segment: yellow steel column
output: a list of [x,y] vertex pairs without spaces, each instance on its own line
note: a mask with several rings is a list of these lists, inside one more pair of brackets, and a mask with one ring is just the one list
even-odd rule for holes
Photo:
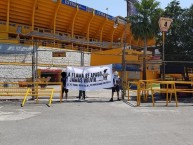
[[76,17],[79,10],[78,6],[77,5],[76,11],[73,17],[72,26],[71,37],[75,36],[74,35],[74,26]]
[[[116,28],[113,28],[111,36],[111,49],[113,45],[113,38],[115,31],[115,29],[118,29]],[[114,25],[114,24],[113,23],[113,25]]]
[[[72,26],[71,34],[71,38],[75,37],[74,36],[74,28],[75,20],[79,10],[78,5],[76,8],[76,11],[73,17],[72,23],[71,28]],[[73,42],[72,44],[72,50],[73,48]]]
[[[37,2],[37,0],[34,0],[34,3],[32,11],[31,24],[32,26],[31,31],[34,31],[34,24],[35,14]],[[32,46],[33,44],[33,36],[32,38]]]
[[[53,18],[53,22],[51,22],[51,26],[53,23],[53,27],[54,35],[55,37],[56,25],[56,20],[58,12],[59,9],[61,4],[61,0],[59,0],[57,5],[57,9],[56,7],[55,12]],[[54,42],[54,48],[55,46],[55,40]]]
[[9,31],[9,24],[10,10],[10,0],[8,0],[7,9],[7,17],[6,30],[7,34]]
[[123,47],[124,37],[125,29],[124,27],[121,35],[121,47]]
[[[93,12],[92,15],[89,21],[87,28],[87,34],[86,38],[87,36],[87,41],[89,41],[89,37],[90,29],[90,25],[95,15],[93,10]],[[90,45],[87,45],[87,50],[89,46]]]
[[102,42],[102,36],[103,30],[105,25],[108,20],[108,18],[105,18],[105,22],[104,20],[103,24],[101,28],[100,35],[100,42]]
[[31,20],[32,24],[32,30],[30,31],[34,31],[34,22],[35,12],[36,8],[37,0],[34,0],[34,3],[32,12],[32,16]]

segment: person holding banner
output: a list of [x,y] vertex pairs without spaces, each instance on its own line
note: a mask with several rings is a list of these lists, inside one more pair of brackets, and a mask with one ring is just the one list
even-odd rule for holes
[[84,101],[85,99],[85,91],[79,90],[79,101],[81,98],[81,96]]
[[112,96],[110,100],[108,101],[113,102],[114,91],[115,92],[117,92],[117,100],[120,101],[119,97],[120,85],[120,81],[121,83],[120,78],[117,71],[114,72],[113,80],[113,84],[114,86],[112,88]]
[[68,89],[66,87],[66,82],[67,76],[66,72],[62,72],[61,75],[62,76],[61,81],[63,83],[62,90],[62,99],[63,97],[64,92],[65,92],[65,96],[67,100],[68,94]]

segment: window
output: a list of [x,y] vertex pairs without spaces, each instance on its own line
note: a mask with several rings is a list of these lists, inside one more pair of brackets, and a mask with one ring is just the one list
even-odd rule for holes
[[46,29],[45,31],[44,29],[44,32],[49,33],[51,33],[51,30]]
[[46,46],[46,41],[43,41],[42,44],[42,46]]
[[62,48],[65,48],[65,43],[62,43]]
[[24,39],[20,39],[20,43],[23,44],[24,44]]
[[17,24],[10,23],[9,26],[11,26],[15,27],[16,25]]
[[6,23],[1,21],[0,20],[0,24],[6,25]]
[[29,26],[24,26],[25,29],[29,29]]
[[39,32],[43,33],[45,31],[43,29],[39,29]]
[[38,28],[34,28],[34,31],[38,31],[39,29]]

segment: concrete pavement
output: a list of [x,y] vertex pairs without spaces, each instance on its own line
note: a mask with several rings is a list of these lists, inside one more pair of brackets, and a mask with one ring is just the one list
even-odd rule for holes
[[47,99],[41,99],[38,105],[33,102],[35,101],[28,101],[22,109],[20,106],[21,100],[7,101],[0,101],[0,145],[193,145],[193,140],[192,136],[193,132],[193,112],[192,103],[179,103],[179,107],[175,107],[175,103],[170,104],[167,108],[164,101],[156,102],[156,107],[151,107],[151,103],[142,103],[140,107],[134,107],[137,103],[134,101],[128,102],[120,101],[108,102],[111,96],[111,90],[100,90],[85,93],[87,96],[86,101],[80,101],[75,97],[78,95],[78,91],[70,91],[68,101],[64,101],[60,105],[59,100],[56,96],[51,107],[46,107]]

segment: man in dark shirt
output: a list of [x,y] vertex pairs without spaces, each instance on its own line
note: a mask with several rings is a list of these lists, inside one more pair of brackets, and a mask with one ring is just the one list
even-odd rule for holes
[[61,75],[62,76],[61,81],[63,83],[62,92],[62,99],[63,97],[64,92],[65,92],[65,96],[67,100],[68,94],[68,89],[66,89],[66,81],[67,77],[66,72],[62,72]]

